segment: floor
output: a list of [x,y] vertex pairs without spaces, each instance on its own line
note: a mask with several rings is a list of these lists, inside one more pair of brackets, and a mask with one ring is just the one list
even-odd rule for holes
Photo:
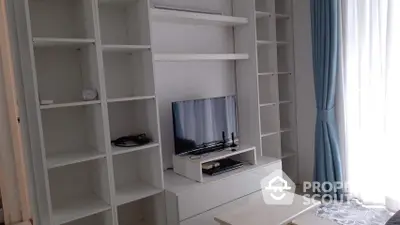
[[325,220],[320,218],[315,215],[315,211],[309,211],[297,218],[293,221],[294,224],[307,225],[338,225],[328,220]]
[[[316,210],[310,210],[294,220],[294,224],[307,225],[338,225],[328,220],[325,220],[320,218],[315,214]],[[311,193],[307,193],[303,192],[302,187],[299,185],[297,185],[295,193],[299,195],[309,194]]]
[[[354,199],[347,202],[341,203],[340,202],[326,205],[323,207],[318,207],[305,213],[294,221],[294,224],[305,225],[328,225],[349,224],[353,225],[358,224],[381,225],[386,224],[387,221],[392,217],[393,213],[381,207],[373,207],[364,205],[359,200]],[[296,193],[300,195],[304,195],[299,188],[296,188]],[[338,220],[338,222],[333,222],[333,219]],[[318,214],[321,216],[316,215],[318,210]],[[326,219],[329,217],[331,219]],[[323,218],[319,217],[322,216]]]
[[[316,209],[306,212],[294,221],[295,224],[306,225],[338,225],[330,220],[322,219],[316,215]],[[297,184],[295,193],[299,195],[312,194],[311,192],[303,192],[303,187],[300,185],[298,185]]]

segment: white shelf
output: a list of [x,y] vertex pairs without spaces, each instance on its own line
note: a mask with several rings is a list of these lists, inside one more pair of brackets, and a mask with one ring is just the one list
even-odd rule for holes
[[292,75],[292,73],[290,72],[260,72],[259,71],[258,76],[266,76],[281,75]]
[[138,183],[124,185],[121,187],[117,187],[116,190],[116,205],[122,205],[131,202],[139,200],[159,193],[163,191],[162,189],[157,188],[145,183],[138,181]]
[[279,45],[287,45],[291,43],[287,41],[274,41],[262,40],[258,40],[256,41],[258,46],[263,45],[270,45],[274,44]]
[[214,25],[231,26],[247,24],[248,20],[247,18],[227,16],[221,15],[202,13],[189,12],[173,10],[157,9],[151,9],[151,14],[154,21],[166,22],[166,21],[170,22],[185,23],[192,23],[208,25]]
[[275,17],[276,15],[276,19],[290,19],[290,16],[286,14],[276,14]]
[[286,101],[280,101],[279,104],[290,104],[293,102],[289,100]]
[[292,75],[292,72],[278,72],[277,75]]
[[56,108],[73,107],[79,106],[92,105],[99,104],[102,102],[99,100],[95,100],[91,101],[83,101],[79,102],[65,103],[54,104],[44,105],[40,105],[40,109],[51,109]]
[[291,43],[287,41],[286,41],[277,41],[276,44],[279,45],[287,45]]
[[95,43],[95,39],[88,39],[68,38],[48,38],[40,37],[37,37],[33,38],[33,45],[36,47],[50,47],[54,46],[77,47],[83,46]]
[[89,151],[87,152],[77,152],[61,153],[56,155],[52,155],[47,157],[47,166],[49,169],[54,168],[60,167],[73,164],[78,163],[84,162],[97,159],[104,158],[106,157],[104,153],[99,152],[95,151]]
[[273,106],[277,104],[275,103],[263,103],[265,104],[260,104],[260,107],[264,107]]
[[185,156],[173,156],[182,159],[186,159],[193,163],[198,163],[202,164],[204,163],[226,158],[241,154],[247,152],[254,151],[254,147],[248,146],[238,146],[233,148],[239,150],[235,151],[231,151],[232,148],[227,148],[221,151],[217,151],[195,157],[191,155]]
[[155,96],[138,96],[134,97],[130,97],[120,98],[116,98],[108,99],[107,102],[110,103],[122,102],[133,101],[150,100],[155,99]]
[[281,159],[283,159],[295,156],[297,155],[296,152],[292,151],[284,151],[283,149]]
[[63,224],[92,215],[109,210],[111,207],[107,203],[100,199],[96,196],[92,195],[85,195],[80,198],[72,199],[67,199],[63,204],[63,208],[57,208],[53,209],[53,213],[55,224]]
[[118,6],[123,5],[128,5],[130,2],[130,0],[99,0],[99,2],[98,0],[99,4],[107,4],[107,6],[111,6],[116,5]]
[[152,49],[150,45],[103,45],[102,47],[103,51],[108,52],[116,52],[129,53],[137,51],[148,50]]
[[277,132],[271,132],[267,133],[261,134],[261,138],[262,138],[266,137],[271,136],[279,133]]
[[249,58],[249,54],[155,54],[154,59],[154,60],[159,61],[201,61],[206,60],[204,61],[211,60],[244,60]]
[[276,44],[276,42],[274,41],[261,40],[257,40],[257,45],[265,45],[272,44]]
[[256,11],[255,14],[256,14],[256,18],[270,17],[273,15],[271,13],[259,11]]
[[257,74],[259,75],[257,76],[272,76],[276,74],[273,72],[261,72]]
[[112,146],[112,154],[114,155],[118,155],[132,152],[144,150],[156,147],[160,146],[159,145],[158,143],[150,143],[145,145],[134,147],[124,147]]
[[281,128],[281,132],[280,130],[281,133],[288,132],[289,132],[293,131],[289,128]]

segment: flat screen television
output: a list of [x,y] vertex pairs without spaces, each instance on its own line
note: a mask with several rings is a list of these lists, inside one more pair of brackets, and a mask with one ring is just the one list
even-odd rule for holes
[[175,154],[179,155],[198,152],[208,148],[209,149],[219,145],[223,142],[223,132],[225,135],[225,139],[226,143],[232,142],[232,132],[234,136],[236,140],[238,131],[236,97],[234,96],[226,96],[222,97],[204,99],[181,101],[172,103],[172,107],[174,130],[175,150]]

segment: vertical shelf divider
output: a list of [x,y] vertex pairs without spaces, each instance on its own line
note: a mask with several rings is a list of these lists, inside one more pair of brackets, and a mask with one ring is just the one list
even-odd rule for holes
[[114,169],[111,148],[110,131],[108,111],[107,94],[105,79],[104,68],[103,53],[101,35],[100,29],[99,6],[99,0],[91,0],[93,8],[94,26],[94,32],[96,47],[96,54],[98,69],[98,76],[100,85],[100,94],[103,123],[104,137],[104,141],[106,152],[107,169],[109,185],[110,195],[111,211],[111,215],[112,221],[114,225],[118,225],[118,219],[116,206],[115,195]]
[[[160,182],[160,186],[163,190],[164,188],[164,178],[163,167],[164,169],[163,162],[163,158],[162,149],[160,121],[159,108],[157,94],[157,90],[158,89],[154,88],[155,100],[156,120],[157,132],[159,145],[159,149],[158,153],[159,157],[159,162],[161,166],[160,176],[161,178]],[[151,0],[145,0],[147,5],[147,19],[149,26],[149,36],[148,34],[150,46],[153,46],[153,37],[152,26],[151,5]],[[155,69],[155,65],[154,67],[155,62],[153,48],[151,48],[151,59],[153,74],[154,86],[155,84],[155,75],[154,73]]]

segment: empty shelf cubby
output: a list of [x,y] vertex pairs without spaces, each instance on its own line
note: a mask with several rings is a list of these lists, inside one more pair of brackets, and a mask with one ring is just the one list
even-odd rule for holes
[[118,223],[120,225],[146,225],[163,224],[165,223],[164,218],[160,215],[165,215],[165,202],[163,199],[164,195],[162,193],[149,197],[133,202],[122,205],[117,207]]
[[147,1],[143,0],[124,0],[117,3],[110,2],[99,2],[99,12],[101,36],[103,45],[150,45],[150,31],[149,24],[148,17]]
[[94,38],[94,17],[92,1],[84,0],[29,0],[30,17],[32,34],[33,37],[60,38]]
[[155,95],[154,81],[153,74],[151,51],[137,51],[132,53],[114,52],[105,52],[103,57],[104,63],[105,77],[107,92],[107,99],[114,99],[130,97],[151,96]]
[[49,171],[49,179],[51,200],[53,211],[54,224],[62,224],[76,220],[98,213],[109,210],[110,208],[110,199],[109,182],[107,168],[107,164],[105,158],[88,162],[81,163],[53,169]]
[[294,112],[295,108],[294,106],[291,102],[290,104],[280,104],[280,124],[281,130],[290,130],[294,128],[295,128],[295,110]]
[[279,99],[278,98],[278,79],[276,75],[271,75],[269,76],[259,76],[259,101],[261,106],[264,105],[268,104],[277,103]]
[[[51,100],[55,104],[80,102],[84,101],[82,92],[86,89],[89,89],[100,95],[99,85],[98,66],[96,62],[96,56],[95,45],[89,44],[86,46],[75,48],[73,46],[35,47],[34,54],[35,54],[39,96],[40,100]],[[95,96],[95,99],[100,99],[100,96]]]
[[265,17],[257,18],[256,23],[257,40],[266,41],[274,41],[275,39],[275,28],[274,24],[275,22],[272,16],[269,16]]
[[261,144],[262,142],[262,155],[276,158],[281,158],[281,141],[279,132],[277,132],[262,137]]
[[257,56],[258,54],[258,73],[264,73],[275,72],[276,70],[276,45],[262,45],[258,47]]
[[275,13],[278,14],[291,14],[292,8],[292,1],[294,0],[275,0]]
[[272,105],[274,106],[266,107],[262,107],[260,108],[261,128],[262,135],[269,135],[267,134],[279,132],[280,128],[279,119],[279,109],[277,105]]
[[120,205],[145,198],[152,195],[162,192],[163,185],[161,176],[162,175],[161,157],[158,146],[144,150],[131,152],[126,154],[117,155],[113,156],[114,171],[114,175],[116,190],[116,204]]
[[256,11],[267,12],[273,12],[274,8],[274,0],[255,0],[255,3]]
[[292,64],[292,59],[291,55],[293,54],[292,49],[290,43],[281,43],[283,44],[278,44],[277,51],[277,58],[278,72],[282,73],[285,72],[291,72],[293,71]]
[[282,16],[284,17],[277,17],[276,22],[276,40],[279,42],[290,42],[292,38],[291,35],[292,35],[291,30],[291,21],[288,17]]
[[93,105],[68,107],[42,110],[43,133],[47,160],[47,166],[50,168],[58,167],[83,161],[86,161],[104,156],[105,152],[104,131],[103,126],[102,113],[100,104]]
[[294,85],[294,76],[290,73],[284,73],[286,74],[282,74],[278,75],[279,91],[279,101],[283,102],[284,101],[292,101],[295,99],[293,99],[295,95],[294,90],[295,92]]

